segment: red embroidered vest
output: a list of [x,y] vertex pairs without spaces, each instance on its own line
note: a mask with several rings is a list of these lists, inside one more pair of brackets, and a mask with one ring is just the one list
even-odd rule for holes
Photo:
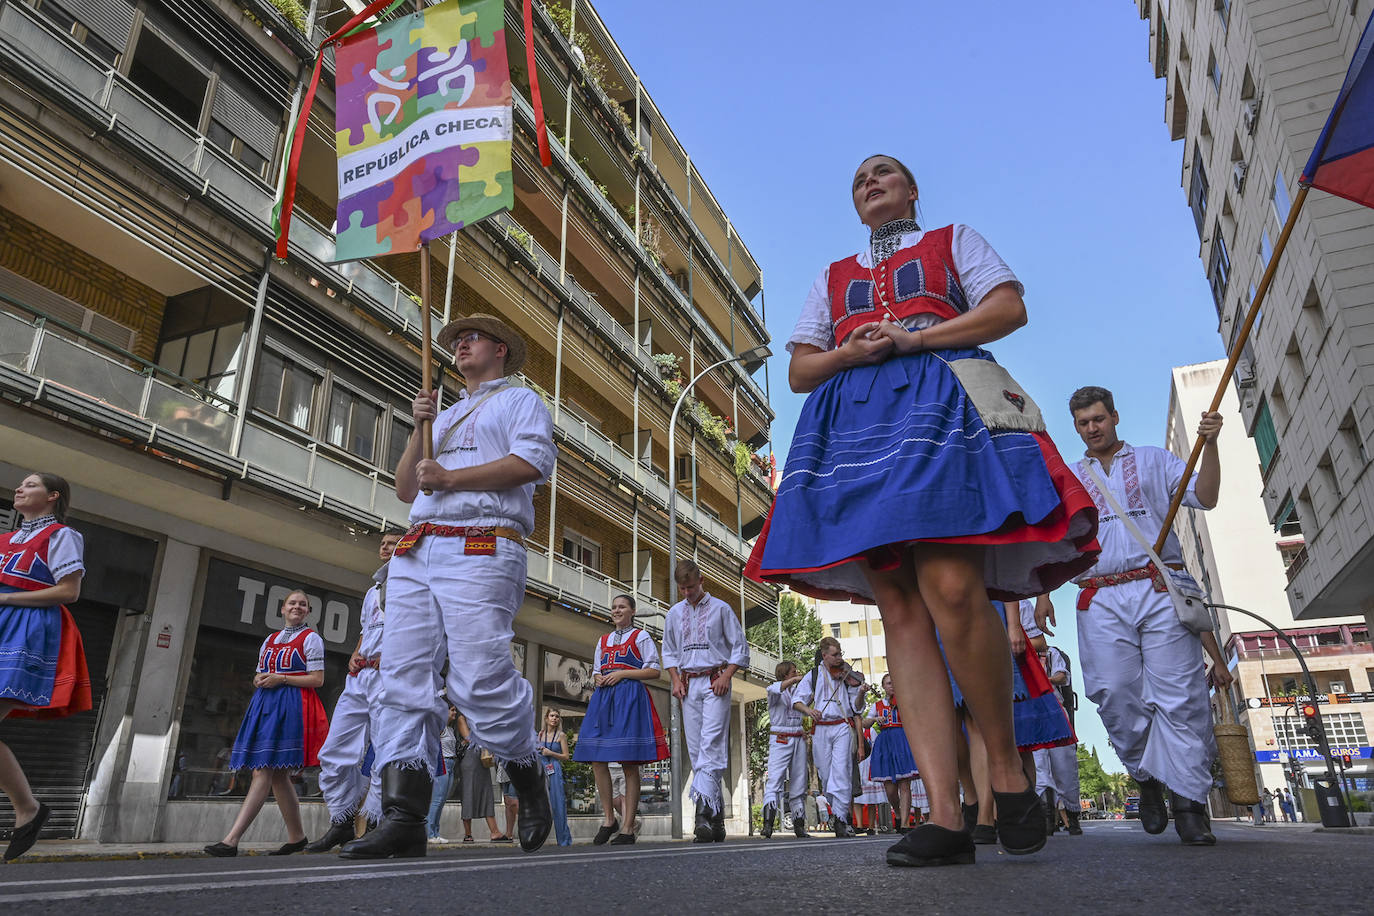
[[65,526],[55,522],[43,529],[32,538],[21,544],[14,544],[13,539],[17,532],[0,535],[0,583],[17,590],[34,591],[57,584],[48,565],[48,549],[52,536]]
[[[969,304],[960,284],[952,252],[952,225],[926,232],[917,244],[901,249],[890,258],[878,262],[872,270],[861,265],[856,255],[830,265],[828,288],[836,347],[840,346],[856,327],[869,322],[880,321],[884,316],[883,301],[898,322],[918,314],[927,313],[946,320],[968,311]],[[882,297],[878,297],[875,282],[881,287]]]
[[625,670],[637,670],[643,668],[643,660],[640,656],[637,647],[637,638],[640,632],[640,628],[634,628],[624,642],[614,646],[607,645],[611,634],[603,635],[599,641],[599,654],[600,668],[602,672],[618,669]]

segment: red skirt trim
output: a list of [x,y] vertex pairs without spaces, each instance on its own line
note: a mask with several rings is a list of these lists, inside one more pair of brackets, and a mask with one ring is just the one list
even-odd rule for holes
[[9,712],[9,718],[23,718],[46,719],[66,717],[92,708],[91,682],[80,632],[70,612],[65,606],[61,606],[61,631],[58,661],[51,702],[46,706],[19,705]]
[[312,688],[301,690],[302,702],[304,761],[303,767],[319,766],[318,754],[328,735],[329,724],[326,712],[317,691]]

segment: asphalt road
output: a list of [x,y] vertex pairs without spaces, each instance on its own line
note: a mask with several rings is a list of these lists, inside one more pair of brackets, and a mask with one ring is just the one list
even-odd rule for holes
[[1215,848],[1183,848],[1172,832],[1148,838],[1135,822],[1090,822],[1083,837],[1055,836],[1041,854],[1010,857],[991,847],[979,847],[977,865],[937,869],[894,869],[883,864],[883,851],[893,838],[733,839],[722,845],[651,844],[623,847],[549,847],[531,856],[506,848],[457,848],[422,859],[353,864],[328,856],[208,858],[13,864],[0,869],[0,913],[110,914],[143,913],[250,916],[279,913],[481,914],[542,913],[564,916],[586,913],[811,913],[1032,914],[1059,916],[1066,913],[1230,914],[1367,913],[1374,911],[1374,837],[1315,834],[1307,828],[1216,826],[1221,843]]

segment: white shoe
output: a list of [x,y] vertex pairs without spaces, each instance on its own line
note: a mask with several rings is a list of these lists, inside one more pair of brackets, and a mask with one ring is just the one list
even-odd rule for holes
[[441,836],[436,835],[428,838],[428,841],[432,843],[447,844],[452,842]]

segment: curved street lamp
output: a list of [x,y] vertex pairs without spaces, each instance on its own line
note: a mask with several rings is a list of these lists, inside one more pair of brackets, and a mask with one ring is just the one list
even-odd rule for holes
[[[697,382],[714,369],[733,362],[746,364],[767,359],[772,354],[769,347],[761,345],[734,356],[716,362],[701,371],[684,386],[675,403],[669,419],[668,446],[668,471],[669,549],[668,568],[671,588],[675,586],[674,576],[677,559],[677,484],[675,442],[676,421],[683,404]],[[683,837],[682,808],[681,802],[683,782],[681,716],[681,701],[673,695],[670,704],[670,752],[671,816],[672,835],[676,840]]]

